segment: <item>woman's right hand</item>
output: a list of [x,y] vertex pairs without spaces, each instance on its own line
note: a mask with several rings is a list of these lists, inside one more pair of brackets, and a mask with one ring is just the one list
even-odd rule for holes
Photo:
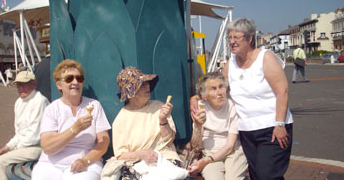
[[194,123],[203,124],[206,122],[206,113],[205,109],[200,109],[198,110],[197,110],[193,117],[194,119]]
[[92,123],[93,117],[91,115],[87,115],[85,116],[84,116],[80,118],[72,125],[72,129],[78,133],[86,129],[92,125]]
[[156,163],[158,160],[158,155],[155,151],[147,149],[146,150],[142,150],[140,151],[141,155],[141,160],[143,160],[150,164],[152,163]]

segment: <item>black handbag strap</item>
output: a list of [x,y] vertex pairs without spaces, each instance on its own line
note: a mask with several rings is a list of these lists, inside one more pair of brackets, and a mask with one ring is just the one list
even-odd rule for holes
[[[298,53],[295,59],[300,57],[298,55],[299,55],[301,50],[301,48],[297,48],[299,49]],[[300,59],[302,59],[301,57]]]

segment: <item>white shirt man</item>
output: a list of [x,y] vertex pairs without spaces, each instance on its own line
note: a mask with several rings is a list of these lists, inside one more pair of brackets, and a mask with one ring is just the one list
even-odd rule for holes
[[39,146],[40,137],[39,135],[41,118],[42,118],[45,107],[49,104],[48,100],[39,92],[35,90],[36,86],[36,82],[35,77],[33,73],[28,71],[21,71],[17,76],[14,83],[17,87],[17,90],[20,97],[16,100],[14,108],[15,118],[14,122],[15,130],[15,134],[5,146],[0,149],[0,177],[7,180],[5,172],[6,166],[13,163],[19,163],[28,161],[37,160],[41,152],[41,148]]

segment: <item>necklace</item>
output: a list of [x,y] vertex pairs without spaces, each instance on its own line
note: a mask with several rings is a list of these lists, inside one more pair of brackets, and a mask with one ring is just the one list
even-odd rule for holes
[[243,80],[244,78],[244,76],[245,70],[243,70],[242,69],[241,74],[239,77],[240,80]]

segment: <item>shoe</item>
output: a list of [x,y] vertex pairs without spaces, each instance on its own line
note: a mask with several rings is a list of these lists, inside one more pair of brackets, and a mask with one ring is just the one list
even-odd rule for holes
[[302,81],[306,83],[311,82],[308,80],[304,80],[306,81]]
[[292,83],[296,83],[296,81],[292,81]]

